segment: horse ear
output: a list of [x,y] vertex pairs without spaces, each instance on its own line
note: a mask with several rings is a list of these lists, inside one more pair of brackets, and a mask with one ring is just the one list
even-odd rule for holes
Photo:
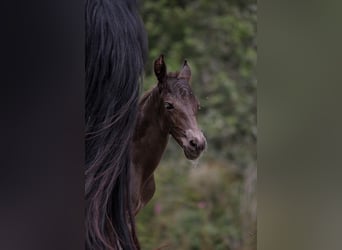
[[184,60],[184,63],[182,68],[178,76],[178,79],[186,79],[190,84],[191,74],[191,70],[187,62],[187,60]]
[[167,74],[166,65],[164,61],[164,56],[165,55],[161,54],[158,59],[155,60],[154,65],[154,71],[159,83],[163,83],[166,78]]

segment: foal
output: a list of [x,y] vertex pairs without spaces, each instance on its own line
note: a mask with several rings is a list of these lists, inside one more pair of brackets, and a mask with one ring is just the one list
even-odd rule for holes
[[199,104],[191,89],[190,83],[191,73],[190,67],[185,60],[180,73],[167,73],[163,55],[161,55],[154,63],[154,71],[159,83],[152,90],[145,94],[140,102],[135,133],[133,139],[133,169],[131,186],[133,207],[136,215],[153,196],[155,189],[154,172],[160,161],[166,147],[170,134],[182,148],[186,157],[191,160],[198,158],[206,146],[206,141],[204,135],[198,127],[196,119],[196,115],[199,108]]

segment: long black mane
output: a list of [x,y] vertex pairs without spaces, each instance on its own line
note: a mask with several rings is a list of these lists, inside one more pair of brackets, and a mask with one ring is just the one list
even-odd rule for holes
[[86,72],[85,147],[85,199],[86,203],[85,218],[85,227],[86,249],[140,249],[135,232],[134,218],[130,207],[129,186],[129,176],[131,164],[131,144],[135,125],[141,77],[143,71],[147,45],[143,25],[137,10],[137,0],[86,0],[85,14],[86,26],[86,63],[85,68]]

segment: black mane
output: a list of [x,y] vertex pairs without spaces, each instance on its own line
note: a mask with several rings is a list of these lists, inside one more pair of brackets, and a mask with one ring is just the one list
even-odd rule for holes
[[140,249],[135,232],[134,218],[131,211],[129,193],[129,173],[131,165],[131,154],[130,147],[134,131],[141,77],[143,70],[146,51],[146,37],[141,20],[137,11],[137,2],[133,0],[86,0],[85,16],[86,22],[86,62],[85,131],[86,135],[85,140],[85,200],[86,204],[85,217],[85,249]]

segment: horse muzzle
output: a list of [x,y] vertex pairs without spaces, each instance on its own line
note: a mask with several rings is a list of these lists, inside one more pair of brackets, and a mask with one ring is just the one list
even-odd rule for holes
[[187,132],[187,136],[188,135],[185,141],[185,143],[183,143],[183,148],[185,156],[190,160],[193,160],[198,158],[206,147],[206,140],[202,132],[198,133]]

